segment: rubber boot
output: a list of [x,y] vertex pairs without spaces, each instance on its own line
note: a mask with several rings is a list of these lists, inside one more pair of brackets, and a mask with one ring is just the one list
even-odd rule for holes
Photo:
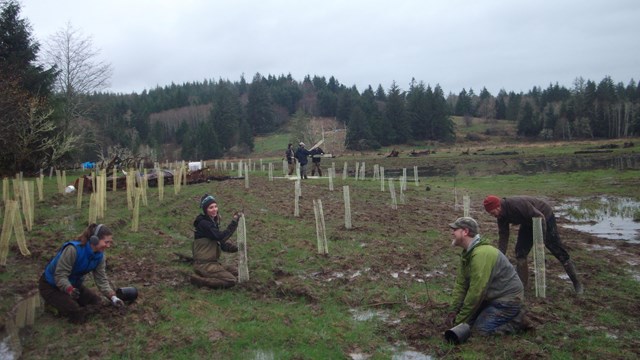
[[523,287],[526,294],[528,291],[528,281],[529,277],[528,268],[528,263],[526,258],[522,259],[516,259],[516,267],[517,273],[523,285]]
[[583,294],[584,290],[583,286],[579,280],[576,272],[575,267],[572,261],[570,260],[569,260],[562,264],[567,274],[573,283],[576,294]]

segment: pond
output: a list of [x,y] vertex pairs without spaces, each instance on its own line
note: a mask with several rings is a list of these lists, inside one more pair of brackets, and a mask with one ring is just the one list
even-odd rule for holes
[[640,202],[631,198],[625,197],[617,197],[605,195],[585,198],[568,198],[561,204],[555,208],[557,215],[570,221],[570,224],[565,224],[561,226],[589,233],[602,238],[614,240],[620,240],[636,244],[640,244]]

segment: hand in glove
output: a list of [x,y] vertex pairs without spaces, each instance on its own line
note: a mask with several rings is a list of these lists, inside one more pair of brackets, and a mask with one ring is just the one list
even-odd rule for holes
[[124,307],[125,305],[123,301],[115,295],[114,294],[111,298],[111,301],[114,306],[119,307]]
[[80,295],[80,290],[71,285],[66,288],[66,292],[72,299],[77,300],[79,299]]
[[238,221],[240,217],[244,216],[244,215],[242,211],[238,211],[234,213],[233,218],[234,221]]

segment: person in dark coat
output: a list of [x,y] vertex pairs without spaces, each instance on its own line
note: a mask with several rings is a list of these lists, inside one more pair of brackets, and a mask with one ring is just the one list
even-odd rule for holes
[[528,281],[528,268],[527,257],[533,245],[533,223],[532,218],[537,217],[542,218],[543,240],[546,248],[560,261],[573,284],[576,294],[583,294],[584,288],[578,278],[574,263],[571,260],[569,254],[562,244],[558,233],[555,216],[552,207],[546,201],[530,196],[514,196],[501,199],[495,195],[490,195],[485,198],[483,204],[486,211],[497,219],[499,231],[499,239],[498,246],[501,252],[506,254],[509,237],[510,224],[520,225],[515,248],[517,272],[526,289]]
[[194,241],[192,247],[195,273],[191,277],[191,283],[198,286],[205,286],[216,289],[233,287],[237,282],[237,269],[232,267],[225,268],[219,261],[222,252],[227,252],[234,253],[238,251],[237,246],[228,241],[237,228],[239,218],[243,216],[242,212],[236,212],[233,216],[231,223],[222,231],[219,226],[221,219],[216,199],[212,196],[208,194],[204,194],[200,201],[200,206],[203,212],[195,218],[193,225],[194,227]]
[[310,153],[312,157],[312,176],[314,176],[316,171],[318,172],[318,176],[322,176],[322,171],[320,167],[321,158],[324,153],[324,151],[319,147],[316,148],[310,151]]
[[301,178],[306,179],[307,179],[306,167],[308,162],[308,157],[310,153],[305,147],[305,143],[301,142],[300,141],[298,149],[296,151],[295,156],[300,165],[300,174]]

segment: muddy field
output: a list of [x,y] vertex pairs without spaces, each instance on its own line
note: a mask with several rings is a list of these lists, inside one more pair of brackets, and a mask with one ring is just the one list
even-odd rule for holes
[[[447,225],[463,212],[453,204],[452,184],[424,181],[417,187],[410,181],[406,194],[406,204],[399,204],[397,210],[391,210],[388,192],[381,192],[378,184],[352,184],[352,230],[345,229],[341,187],[344,183],[336,178],[335,191],[329,193],[327,179],[311,179],[302,183],[301,218],[293,218],[293,181],[280,179],[271,182],[264,175],[252,177],[250,190],[239,180],[197,185],[160,208],[148,211],[148,216],[171,217],[169,225],[141,219],[142,232],[153,241],[132,243],[127,240],[130,225],[124,216],[116,216],[106,219],[119,237],[118,245],[109,251],[108,272],[112,283],[122,286],[133,285],[139,288],[141,297],[122,312],[108,306],[99,307],[93,321],[79,326],[60,326],[56,335],[40,332],[37,327],[24,329],[22,335],[24,359],[47,359],[51,354],[102,358],[106,347],[112,356],[124,353],[128,343],[109,341],[94,350],[84,351],[72,341],[46,342],[46,336],[69,339],[86,334],[117,331],[120,339],[135,338],[140,326],[152,327],[172,320],[162,311],[167,305],[166,292],[208,292],[188,284],[190,267],[175,256],[174,252],[189,254],[190,223],[196,211],[193,205],[203,191],[212,191],[223,201],[227,213],[244,207],[249,237],[249,255],[270,256],[270,262],[255,259],[250,265],[252,280],[228,291],[246,294],[255,300],[306,302],[310,310],[321,313],[328,294],[341,294],[339,301],[355,311],[372,311],[383,323],[377,331],[388,335],[389,343],[403,342],[409,349],[438,358],[459,356],[463,348],[434,344],[433,339],[441,339],[444,328],[442,324],[458,260],[458,250],[451,248]],[[547,298],[534,298],[531,278],[527,303],[530,318],[535,327],[529,334],[503,339],[471,339],[465,347],[490,358],[546,358],[554,351],[560,350],[582,358],[580,343],[570,338],[585,331],[604,332],[621,341],[614,341],[622,358],[640,355],[640,338],[626,338],[630,323],[640,321],[640,303],[636,298],[610,294],[607,273],[613,276],[638,277],[640,262],[640,246],[618,241],[606,240],[560,226],[567,220],[559,219],[560,235],[573,258],[587,290],[584,296],[576,297],[560,263],[547,252]],[[19,299],[33,289],[40,272],[62,241],[72,234],[59,226],[61,219],[40,219],[34,231],[27,235],[31,257],[20,257],[15,241],[11,244],[9,266],[1,270],[5,275],[10,272],[16,275],[4,280],[0,289],[0,297]],[[315,252],[315,226],[312,199],[323,199],[330,254],[320,259]],[[178,332],[178,336],[165,336],[147,339],[145,353],[151,353],[174,346],[179,347],[193,340],[187,332]],[[496,239],[496,221],[481,209],[481,194],[472,194],[471,215],[478,219],[482,233]],[[362,290],[373,284],[401,288],[424,283],[424,293],[419,296],[398,297],[383,292]],[[628,317],[629,321],[603,323],[598,314],[603,308]],[[303,271],[291,271],[287,251],[307,251],[306,257],[298,260]],[[57,194],[46,201],[47,206],[64,207],[75,201]],[[213,330],[207,335],[212,343],[241,335]],[[292,226],[306,226],[312,236],[302,239],[291,238]],[[47,312],[36,321],[49,327],[63,320]],[[345,357],[372,354],[370,349],[350,348],[345,351]],[[283,242],[281,251],[265,250],[271,242]],[[110,206],[127,203],[121,199],[112,201]],[[514,243],[512,239],[508,254],[512,259]],[[227,256],[224,261],[234,261],[234,256]],[[561,201],[550,196],[551,203]],[[127,256],[133,252],[138,255],[134,258]],[[399,168],[406,159],[400,159]]]

